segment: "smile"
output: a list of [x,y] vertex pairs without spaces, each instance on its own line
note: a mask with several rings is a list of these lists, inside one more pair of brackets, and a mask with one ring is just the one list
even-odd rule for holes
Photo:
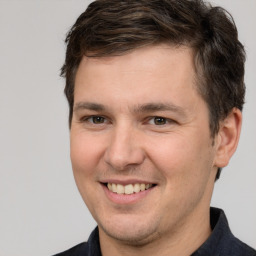
[[107,186],[110,191],[114,193],[121,194],[129,194],[138,193],[142,191],[144,191],[154,186],[152,185],[154,184],[130,184],[126,185],[111,183],[107,183]]

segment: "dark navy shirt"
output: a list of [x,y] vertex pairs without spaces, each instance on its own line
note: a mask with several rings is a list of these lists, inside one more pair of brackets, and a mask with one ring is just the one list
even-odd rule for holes
[[[256,256],[256,251],[250,247],[233,236],[229,228],[227,219],[224,213],[221,209],[211,208],[210,215],[211,222],[212,232],[210,236],[204,244],[194,252],[191,256]],[[102,256],[100,251],[99,236],[97,227],[91,234],[88,241],[77,245],[74,247],[64,252],[54,255],[57,256]]]

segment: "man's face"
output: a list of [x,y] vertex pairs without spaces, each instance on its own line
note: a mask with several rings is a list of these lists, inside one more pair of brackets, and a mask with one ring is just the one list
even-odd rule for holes
[[75,179],[79,190],[88,208],[98,224],[101,233],[113,238],[132,243],[143,243],[164,235],[170,235],[192,225],[195,221],[199,221],[207,215],[216,172],[215,161],[215,147],[210,136],[208,112],[207,106],[196,90],[192,50],[185,48],[175,48],[164,45],[138,49],[123,56],[100,58],[84,58],[81,62],[76,76],[74,98],[74,113],[71,128],[71,158]]

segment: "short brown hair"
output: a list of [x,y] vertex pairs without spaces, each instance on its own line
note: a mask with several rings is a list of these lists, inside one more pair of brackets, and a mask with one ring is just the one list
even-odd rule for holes
[[183,45],[193,48],[195,56],[195,64],[198,80],[198,90],[209,107],[210,127],[211,135],[214,136],[219,131],[219,122],[225,118],[234,107],[242,110],[245,92],[244,77],[244,70],[245,54],[243,45],[239,42],[237,30],[232,17],[227,11],[220,7],[214,7],[201,0],[97,0],[90,4],[84,13],[82,13],[68,33],[66,38],[67,48],[65,62],[61,70],[61,75],[66,78],[65,94],[69,103],[69,123],[71,124],[73,111],[74,95],[74,83],[77,69],[83,56],[98,57],[121,55],[140,47],[165,43],[177,46]]

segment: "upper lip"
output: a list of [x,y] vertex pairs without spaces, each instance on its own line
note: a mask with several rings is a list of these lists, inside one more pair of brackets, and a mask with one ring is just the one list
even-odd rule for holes
[[149,181],[137,179],[129,179],[125,180],[115,179],[106,179],[99,181],[102,183],[111,183],[124,185],[133,184],[156,184],[156,183]]

